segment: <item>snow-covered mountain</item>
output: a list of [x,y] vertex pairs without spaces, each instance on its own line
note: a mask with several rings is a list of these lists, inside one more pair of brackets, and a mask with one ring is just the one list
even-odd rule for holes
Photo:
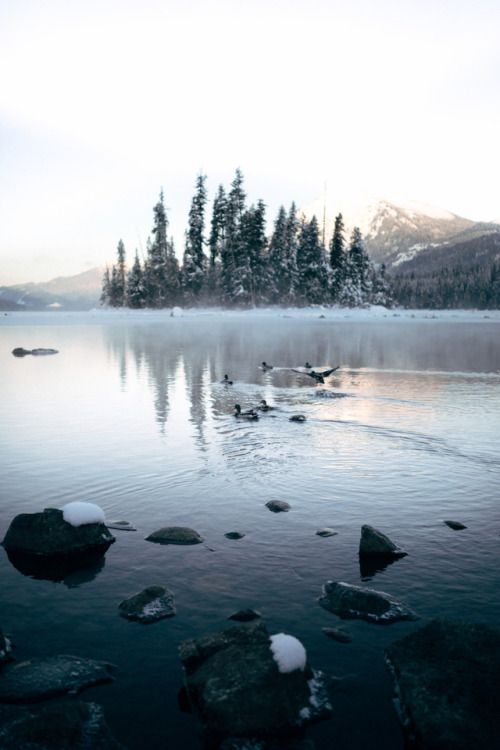
[[367,250],[373,260],[395,270],[414,259],[423,251],[454,246],[460,243],[467,243],[485,235],[500,235],[500,225],[496,223],[478,223],[458,216],[444,209],[414,201],[391,200],[368,195],[359,195],[354,198],[344,197],[325,195],[298,210],[309,220],[315,215],[328,243],[332,235],[336,216],[341,213],[344,221],[346,241],[355,226],[362,232]]
[[97,267],[70,277],[57,277],[47,282],[37,283],[32,282],[11,286],[0,286],[0,310],[21,310],[26,309],[39,310],[51,308],[61,308],[67,310],[87,310],[98,306],[102,287],[102,283],[105,267]]

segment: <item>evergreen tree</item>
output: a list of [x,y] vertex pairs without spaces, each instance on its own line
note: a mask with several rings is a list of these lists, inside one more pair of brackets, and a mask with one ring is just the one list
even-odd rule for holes
[[135,309],[142,309],[145,305],[145,291],[143,271],[136,249],[136,253],[134,263],[128,274],[126,288],[126,299],[128,307]]
[[120,238],[117,248],[117,262],[114,286],[114,301],[116,307],[123,307],[126,303],[126,256],[125,247],[123,242]]
[[219,295],[221,255],[225,240],[225,218],[227,199],[223,186],[219,185],[218,192],[214,200],[213,204],[211,224],[211,230],[209,240],[209,250],[210,254],[207,285],[209,294],[214,301]]
[[189,303],[199,300],[205,278],[206,266],[206,257],[204,253],[204,211],[207,198],[207,192],[205,186],[206,176],[201,174],[197,177],[196,186],[196,192],[193,198],[189,214],[188,227],[186,238],[181,279],[184,300]]
[[361,232],[358,227],[354,227],[351,236],[348,255],[345,262],[345,270],[343,276],[343,282],[338,297],[340,304],[346,305],[352,307],[369,305],[372,289],[372,280],[370,275],[371,265],[369,257],[365,250]]
[[340,212],[335,219],[334,231],[330,243],[330,264],[332,271],[332,295],[334,302],[338,298],[344,280],[346,269],[346,255],[344,231],[345,231],[342,214]]
[[257,207],[253,206],[243,214],[241,225],[241,251],[238,256],[239,265],[235,268],[234,277],[238,281],[240,292],[238,296],[238,304],[257,306],[262,302],[264,291],[264,255],[267,244],[265,232],[265,204],[259,199]]
[[228,196],[225,211],[225,236],[221,251],[221,294],[223,302],[233,304],[242,293],[241,279],[236,277],[236,268],[239,272],[246,266],[242,258],[243,250],[242,245],[241,226],[244,213],[246,196],[243,189],[243,176],[241,170],[238,168]]
[[325,249],[320,239],[318,222],[314,215],[310,222],[305,221],[301,226],[298,243],[297,254],[297,265],[299,277],[298,295],[302,304],[325,304],[328,299],[328,272]]
[[270,243],[269,251],[267,281],[269,289],[268,293],[269,299],[272,303],[284,305],[294,304],[295,296],[295,289],[297,281],[297,271],[296,258],[298,221],[297,223],[295,206],[293,203],[288,217],[283,206],[280,207],[275,223],[274,230]]
[[110,300],[111,282],[109,268],[107,265],[105,272],[103,276],[102,285],[102,289],[100,299],[100,303],[105,306],[110,304]]
[[154,236],[152,243],[148,237],[147,256],[145,271],[145,282],[147,305],[154,308],[162,308],[167,306],[167,238],[168,220],[164,202],[163,190],[161,190],[159,200],[153,209],[154,217],[154,224],[152,232]]

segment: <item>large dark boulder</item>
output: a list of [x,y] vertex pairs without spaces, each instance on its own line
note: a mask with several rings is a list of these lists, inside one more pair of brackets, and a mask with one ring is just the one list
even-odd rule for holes
[[0,707],[0,747],[4,750],[126,750],[124,746],[114,739],[104,718],[102,707],[96,703],[87,703],[79,701],[68,701],[49,704],[37,709],[22,707]]
[[426,750],[442,749],[451,750],[489,750],[500,745],[500,630],[485,625],[450,619],[438,619],[386,648],[386,659],[396,685],[396,704],[403,725],[416,747]]
[[17,664],[7,669],[0,674],[0,703],[22,704],[35,702],[66,693],[75,693],[89,686],[112,681],[113,665],[105,662],[68,655],[55,656],[34,658]]
[[[185,641],[179,645],[179,656],[185,668],[188,690],[210,733],[217,736],[256,737],[270,736],[327,716],[331,709],[318,673],[314,673],[306,661],[303,646],[295,638],[282,634],[270,637],[264,621],[257,621]],[[277,638],[283,639],[285,655],[289,644],[291,648],[291,665],[282,662],[275,648]],[[295,662],[294,648],[299,653],[299,660]],[[300,661],[300,649],[304,653],[304,662]]]
[[361,529],[361,536],[359,548],[359,555],[362,557],[375,557],[396,558],[406,556],[407,553],[403,551],[390,539],[384,534],[377,529],[369,525],[363,525]]
[[329,582],[323,586],[323,592],[319,602],[324,608],[344,619],[361,619],[380,624],[389,624],[401,620],[415,620],[419,617],[405,603],[397,601],[390,595],[384,592],[353,585],[342,582]]
[[13,519],[2,542],[5,549],[9,552],[48,557],[79,555],[93,551],[99,551],[104,553],[115,540],[103,522],[87,523],[77,526],[65,521],[63,511],[59,509],[48,508],[42,512],[30,514],[20,514]]

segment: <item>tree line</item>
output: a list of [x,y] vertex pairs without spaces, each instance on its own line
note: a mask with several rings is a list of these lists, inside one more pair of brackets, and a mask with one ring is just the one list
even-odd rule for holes
[[395,304],[412,309],[500,309],[500,267],[494,263],[478,264],[466,268],[460,265],[424,273],[399,274],[390,278],[392,296]]
[[162,190],[153,211],[153,229],[146,246],[146,256],[141,260],[136,249],[133,264],[127,267],[125,245],[120,239],[117,249],[117,262],[105,272],[102,285],[101,304],[115,307],[150,308],[209,306],[244,308],[278,304],[284,306],[308,306],[314,304],[338,304],[352,307],[373,304],[391,305],[391,295],[384,267],[373,264],[364,246],[361,231],[356,227],[347,241],[342,214],[337,215],[332,240],[325,246],[316,216],[309,220],[299,217],[294,202],[288,211],[280,207],[271,237],[266,237],[266,207],[261,199],[247,208],[242,171],[238,169],[228,192],[220,185],[213,201],[209,228],[206,216],[207,201],[206,175],[198,174],[189,213],[182,264],[177,259],[172,238],[168,237],[168,218]]

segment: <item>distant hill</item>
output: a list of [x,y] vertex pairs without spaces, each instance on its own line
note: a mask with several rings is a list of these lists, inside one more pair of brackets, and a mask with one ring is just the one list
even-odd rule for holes
[[299,210],[308,219],[315,215],[321,228],[325,227],[325,239],[328,244],[332,235],[336,216],[342,212],[346,241],[356,225],[363,234],[366,248],[374,262],[385,264],[390,272],[404,273],[408,271],[425,272],[432,267],[441,268],[453,265],[469,266],[479,257],[481,262],[499,261],[500,223],[479,223],[463,218],[443,209],[414,201],[397,201],[369,196],[358,196],[354,199],[326,197],[315,200]]
[[77,275],[69,277],[59,277],[47,282],[39,283],[30,282],[25,284],[10,286],[0,286],[0,310],[42,310],[51,309],[78,310],[88,310],[98,306],[102,287],[102,280],[106,267],[98,267]]

